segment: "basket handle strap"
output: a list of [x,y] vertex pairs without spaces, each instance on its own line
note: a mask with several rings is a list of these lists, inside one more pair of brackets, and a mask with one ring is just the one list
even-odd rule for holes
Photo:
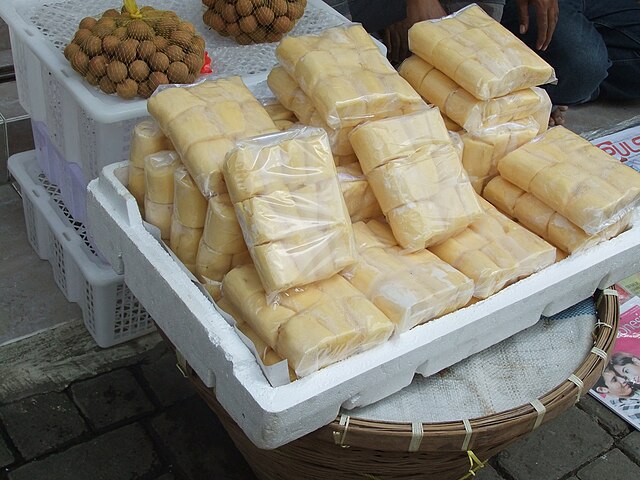
[[344,427],[343,432],[336,431],[332,431],[333,435],[335,444],[343,448],[349,448],[349,445],[345,445],[345,441],[348,430],[350,420],[350,416],[342,414],[340,418],[339,425]]
[[412,422],[412,434],[410,442],[408,449],[408,452],[417,452],[422,442],[424,433],[423,426],[421,422]]
[[533,399],[530,403],[534,408],[537,412],[537,417],[533,427],[532,431],[537,429],[542,423],[544,416],[546,412],[546,408],[539,399]]
[[578,391],[575,403],[574,404],[578,403],[582,395],[582,393],[584,386],[584,382],[578,377],[574,374],[572,373],[568,378],[567,380],[573,383],[578,387]]
[[471,438],[473,431],[469,420],[467,419],[463,419],[462,421],[466,431],[466,433],[461,449],[463,451],[467,451],[470,443]]

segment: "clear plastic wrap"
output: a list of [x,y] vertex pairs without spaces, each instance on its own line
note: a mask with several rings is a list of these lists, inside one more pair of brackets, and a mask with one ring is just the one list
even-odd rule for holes
[[466,132],[461,135],[464,146],[462,157],[462,163],[476,192],[480,194],[487,183],[494,177],[498,175],[497,164],[499,160],[509,153],[535,137],[538,131],[538,124],[531,116],[527,118],[478,131],[472,133]]
[[174,170],[174,214],[179,222],[186,227],[195,228],[201,228],[204,226],[207,209],[207,201],[195,184],[195,183],[185,167],[181,165]]
[[556,249],[551,245],[527,229],[508,218],[486,201],[480,198],[484,213],[463,231],[439,245],[430,247],[430,251],[474,281],[474,297],[482,299],[486,298],[512,283],[554,263],[556,259]]
[[624,216],[618,221],[596,234],[589,235],[558,213],[533,196],[498,175],[486,185],[483,197],[504,213],[513,218],[539,236],[564,252],[571,253],[579,252],[617,235],[628,228],[631,221],[631,212]]
[[175,214],[175,205],[174,207],[171,226],[169,245],[171,249],[183,264],[188,268],[190,272],[195,274],[196,270],[196,259],[199,245],[203,230],[202,228],[193,228],[183,225],[179,220]]
[[236,148],[229,153],[224,168],[225,179],[246,242],[266,291],[272,294],[329,277],[354,262],[355,249],[349,215],[340,191],[335,167],[325,132],[321,129],[306,127],[291,131],[239,141]]
[[176,151],[164,150],[148,155],[145,159],[144,165],[145,185],[145,194],[151,202],[162,204],[173,204],[174,198],[174,173],[177,167],[181,165],[180,158]]
[[152,201],[145,195],[144,202],[144,207],[145,221],[155,226],[160,230],[161,238],[166,241],[169,241],[171,233],[171,225],[173,213],[173,203],[165,204],[157,203]]
[[498,164],[498,169],[502,177],[531,194],[589,234],[597,233],[618,221],[636,206],[640,198],[640,173],[628,167],[571,131],[559,126],[555,127],[501,159]]
[[508,30],[486,13],[482,8],[474,4],[460,10],[451,15],[436,19],[416,23],[409,30],[409,49],[447,75],[478,99],[487,100],[505,95],[515,91],[556,81],[554,69]]
[[351,132],[350,139],[373,191],[400,245],[408,251],[416,251],[444,240],[462,230],[483,212],[462,166],[457,151],[453,146],[438,109],[434,108],[404,116],[365,123]]
[[234,269],[225,276],[222,288],[223,296],[243,318],[263,341],[279,355],[287,360],[298,376],[306,376],[325,366],[372,347],[387,340],[393,331],[393,325],[385,315],[342,277],[338,275],[282,294],[279,304],[270,305],[255,267],[247,265]]
[[170,141],[164,134],[155,120],[151,119],[147,119],[137,124],[136,124],[132,132],[130,147],[130,155],[129,157],[131,164],[139,168],[144,168],[144,161],[145,157],[153,153],[163,150],[174,150]]
[[440,108],[441,112],[469,132],[480,131],[489,127],[496,126],[528,117],[533,117],[538,124],[538,134],[546,131],[552,106],[551,101],[545,90],[535,87],[521,90],[488,100],[479,100],[443,73],[415,55],[405,60],[399,68],[399,72],[426,101]]
[[397,73],[388,61],[380,52],[374,42],[361,25],[351,25],[331,28],[324,31],[320,34],[295,37],[285,37],[276,49],[276,55],[281,64],[313,102],[324,121],[333,129],[357,125],[373,118],[382,118],[399,112],[412,111],[417,107],[421,107],[422,101],[413,89]]
[[[380,222],[372,221],[376,226],[375,230],[370,229],[363,221],[353,225],[358,251],[358,262],[353,266],[340,273],[386,315],[395,325],[397,333],[402,333],[421,323],[463,307],[469,302],[474,292],[473,281],[449,265],[427,250],[422,250],[413,254],[403,255],[399,246],[385,246],[391,234],[390,227]],[[387,232],[379,240],[375,233],[386,228]]]
[[283,104],[276,100],[272,100],[262,104],[270,117],[274,122],[281,121],[289,121],[293,123],[297,122],[298,119],[294,112],[284,106]]
[[236,140],[266,133],[276,132],[278,129],[263,107],[247,88],[238,76],[202,82],[193,86],[166,88],[157,92],[149,99],[147,104],[149,113],[156,119],[179,153],[185,165],[204,196],[208,197],[226,191],[222,171],[225,155],[233,147]]
[[378,202],[358,162],[336,167],[341,191],[352,222],[353,223],[379,217],[383,215],[382,211]]
[[144,212],[145,183],[144,168],[137,167],[130,163],[128,169],[128,180],[127,187],[129,191],[135,199],[141,212]]

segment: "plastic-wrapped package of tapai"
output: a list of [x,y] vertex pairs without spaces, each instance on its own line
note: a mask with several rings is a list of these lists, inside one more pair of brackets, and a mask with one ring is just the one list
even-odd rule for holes
[[462,126],[466,131],[473,132],[532,116],[538,124],[538,134],[546,131],[552,106],[551,101],[545,90],[535,87],[520,90],[498,97],[487,100],[479,100],[472,95],[442,72],[416,55],[413,55],[403,62],[399,69],[400,73],[426,101],[438,107],[443,113],[456,123]]
[[196,275],[198,279],[207,289],[215,300],[219,297],[221,283],[224,276],[235,266],[251,263],[251,259],[239,224],[232,204],[228,194],[222,194],[209,198],[202,238],[199,244],[196,262]]
[[204,226],[207,209],[207,200],[201,193],[184,165],[179,165],[174,172],[174,214],[179,222],[186,227],[195,228],[201,228]]
[[416,23],[409,29],[409,49],[449,77],[478,99],[487,100],[505,95],[519,90],[556,81],[553,68],[528,47],[519,39],[477,5],[471,5],[448,16]]
[[145,186],[145,181],[144,168],[137,167],[130,163],[128,167],[128,179],[127,188],[131,194],[132,194],[136,201],[143,217],[144,217],[144,208]]
[[381,53],[372,39],[360,24],[328,28],[318,35],[292,36],[285,37],[276,49],[276,55],[281,64],[311,100],[324,121],[334,129],[357,125],[373,118],[383,118],[401,112],[409,112],[422,107],[423,100],[396,71]]
[[[359,222],[353,225],[358,253],[357,263],[340,273],[360,291],[394,323],[397,333],[402,333],[417,325],[465,306],[471,298],[474,290],[473,281],[427,250],[404,255],[398,245],[389,245],[389,239],[393,237],[389,226],[379,221],[372,220],[367,223]],[[387,230],[379,236],[380,231]]]
[[155,118],[180,155],[185,165],[204,196],[208,197],[226,190],[222,173],[222,167],[226,153],[233,147],[236,140],[262,134],[279,131],[264,108],[248,89],[239,77],[230,77],[216,80],[209,80],[192,86],[166,88],[155,93],[147,102],[148,112]]
[[342,196],[326,134],[323,129],[304,127],[302,128],[240,141],[227,157],[224,168],[225,179],[246,243],[266,291],[273,294],[332,276],[354,261],[355,249],[350,218]]
[[173,214],[173,203],[163,204],[165,203],[157,203],[152,201],[145,195],[144,202],[144,217],[146,222],[155,226],[160,230],[161,239],[169,242],[171,230],[171,225]]
[[506,217],[484,199],[479,198],[483,208],[483,214],[460,233],[436,246],[429,247],[430,251],[474,281],[474,297],[482,299],[486,298],[512,283],[554,263],[556,259],[556,249],[551,245],[524,227]]
[[232,269],[224,278],[222,288],[223,296],[243,318],[261,339],[281,357],[286,359],[299,377],[306,376],[326,366],[373,347],[387,340],[392,333],[394,327],[391,321],[359,291],[338,274],[325,279],[281,294],[278,304],[270,304],[256,268],[250,264]]
[[579,252],[613,237],[627,229],[631,221],[632,213],[628,213],[619,220],[608,227],[593,235],[588,234],[532,195],[497,175],[486,186],[483,193],[483,197],[501,211],[562,251],[569,253]]
[[559,125],[512,152],[499,161],[498,169],[502,177],[531,194],[589,234],[595,234],[617,222],[636,206],[640,198],[640,173],[628,167],[578,135]]
[[471,183],[477,193],[481,194],[484,187],[491,179],[498,175],[497,164],[499,160],[509,153],[535,137],[538,131],[538,124],[531,116],[527,118],[473,132],[465,132],[460,135],[464,145],[462,157],[462,164],[469,177]]
[[201,237],[203,232],[203,228],[195,228],[186,226],[180,222],[176,214],[175,204],[174,206],[171,227],[169,245],[172,251],[191,273],[196,274],[196,258]]
[[404,116],[368,122],[357,127],[350,135],[350,139],[368,181],[400,245],[408,251],[416,251],[445,240],[463,229],[482,213],[476,195],[462,166],[458,153],[453,145],[438,109],[434,108]]
[[130,151],[129,159],[131,164],[139,168],[144,168],[144,160],[146,156],[164,150],[174,150],[170,141],[165,135],[156,121],[152,119],[147,119],[136,124],[131,134]]
[[383,215],[381,208],[358,162],[356,162],[350,164],[337,167],[337,173],[340,186],[345,203],[351,219],[352,223],[380,217]]
[[176,151],[164,150],[148,155],[145,159],[145,165],[144,169],[145,181],[145,195],[151,202],[162,204],[172,204],[174,200],[174,172],[181,164],[181,160]]

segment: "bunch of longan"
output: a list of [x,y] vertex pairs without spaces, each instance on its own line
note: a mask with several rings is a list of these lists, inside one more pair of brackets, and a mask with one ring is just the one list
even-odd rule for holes
[[99,19],[88,17],[83,19],[72,41],[64,50],[64,54],[74,69],[92,85],[97,86],[106,94],[116,93],[125,100],[139,96],[148,99],[159,85],[193,83],[204,65],[205,42],[190,22],[182,21],[174,12],[157,10],[144,6],[140,11],[142,18],[132,17],[126,10],[119,12],[114,9],[107,10]]
[[244,45],[253,43],[274,42],[280,41],[284,34],[292,30],[296,23],[302,16],[308,0],[202,0],[203,4],[208,7],[203,16],[204,23],[210,26],[222,35],[232,37],[240,44]]

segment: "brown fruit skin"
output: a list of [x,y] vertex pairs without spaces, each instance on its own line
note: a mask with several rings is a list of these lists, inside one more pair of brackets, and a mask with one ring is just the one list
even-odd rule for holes
[[222,12],[221,13],[224,20],[229,23],[235,22],[238,20],[238,16],[235,8],[233,4],[228,4],[226,5],[225,5]]
[[74,44],[81,45],[86,41],[86,39],[93,35],[91,30],[87,29],[79,29],[74,36],[73,40],[72,40]]
[[183,48],[188,48],[191,43],[193,36],[191,33],[183,31],[176,30],[171,34],[170,38],[170,42]]
[[127,65],[117,60],[114,60],[107,66],[106,71],[108,78],[113,82],[117,84],[123,81],[127,77],[128,73]]
[[169,40],[161,36],[158,35],[153,38],[152,42],[155,44],[157,51],[161,51],[163,50],[170,45]]
[[193,53],[189,53],[191,54],[186,55],[183,61],[187,66],[190,73],[195,74],[199,73],[202,68],[204,61],[203,57],[201,57]]
[[275,18],[275,14],[273,12],[268,6],[262,6],[255,10],[255,16],[259,24],[263,25],[263,26],[271,24]]
[[170,62],[179,62],[183,60],[185,56],[184,51],[179,46],[175,45],[169,45],[164,51],[168,58]]
[[256,43],[261,43],[265,41],[268,31],[267,33],[266,27],[257,27],[250,35],[251,39]]
[[214,17],[219,17],[219,16],[214,10],[210,9],[207,9],[203,14],[203,22],[207,25],[214,28],[215,30],[219,29],[215,27],[218,25],[214,19]]
[[81,50],[80,46],[74,43],[71,43],[66,46],[64,50],[64,54],[65,58],[69,61],[75,54],[76,53]]
[[149,81],[145,81],[138,84],[138,90],[137,94],[141,97],[146,99],[150,97],[152,95],[153,91],[149,85]]
[[196,33],[196,29],[192,23],[187,21],[181,21],[178,26],[178,30],[187,32],[191,34],[191,35],[195,35]]
[[162,36],[167,37],[167,38],[176,30],[178,26],[178,22],[171,17],[162,17],[157,23],[155,27],[156,32]]
[[266,37],[266,41],[269,42],[278,42],[282,39],[283,35],[282,33],[274,32],[269,32]]
[[99,55],[92,58],[89,62],[88,69],[89,73],[93,75],[99,79],[105,75],[106,75],[106,71],[108,63],[108,60],[103,55]]
[[242,18],[238,22],[241,30],[245,33],[249,34],[253,32],[258,27],[258,23],[254,15],[250,15]]
[[284,33],[282,34],[289,32],[293,28],[294,24],[287,16],[280,16],[275,19],[272,25],[274,31],[278,33]]
[[202,3],[208,8],[214,8],[214,6],[217,0],[202,0]]
[[287,13],[288,5],[286,0],[271,0],[270,2],[271,8],[276,16],[279,16],[284,15]]
[[144,81],[148,76],[150,72],[149,65],[148,67],[147,63],[141,60],[136,60],[130,64],[128,69],[129,77],[138,82]]
[[110,10],[106,10],[102,15],[102,17],[116,17],[120,16],[120,12],[114,9],[108,9]]
[[147,23],[142,20],[135,20],[128,24],[127,29],[128,37],[141,41],[147,40],[153,37],[154,33]]
[[103,92],[107,94],[111,94],[116,93],[116,84],[111,81],[108,76],[104,75],[100,80],[99,84],[100,88]]
[[248,15],[252,13],[254,6],[251,0],[237,0],[235,6],[235,8],[238,14],[243,17]]
[[224,0],[216,0],[213,8],[217,13],[222,14],[224,10],[226,5],[226,1]]
[[91,30],[93,34],[101,39],[109,35],[111,35],[116,28],[115,25],[112,26],[109,24],[98,22]]
[[127,37],[127,31],[126,27],[117,27],[112,33],[112,35],[119,39],[121,41],[126,39]]
[[205,41],[202,37],[198,35],[194,35],[188,48],[188,52],[193,53],[200,55],[204,55],[205,45]]
[[229,34],[233,37],[236,37],[242,33],[242,32],[238,23],[236,23],[238,22],[228,23],[226,29]]
[[156,90],[158,86],[170,83],[167,77],[164,73],[158,72],[152,72],[149,76],[148,80],[148,84],[152,91]]
[[121,41],[115,36],[111,35],[103,38],[102,41],[102,48],[105,53],[111,56],[115,54],[117,48]]
[[306,5],[306,1],[303,1],[295,3],[289,3],[288,5],[287,16],[293,20],[297,20],[303,16],[305,7]]
[[138,83],[130,78],[128,78],[117,85],[116,89],[117,95],[124,99],[130,99],[134,98],[137,94],[138,90]]
[[245,33],[242,33],[234,38],[240,45],[248,45],[252,43],[252,39]]
[[153,42],[149,40],[145,40],[138,45],[137,56],[143,60],[147,61],[156,51],[156,47]]
[[83,76],[85,76],[88,70],[89,58],[84,52],[80,50],[74,54],[74,55],[71,59],[71,64],[74,69]]
[[159,72],[164,72],[169,67],[170,63],[169,59],[165,53],[159,52],[154,53],[149,59],[149,65],[152,70]]
[[102,53],[103,48],[102,47],[102,41],[99,37],[93,36],[88,37],[82,45],[83,50],[89,57],[93,57]]
[[126,64],[128,64],[135,60],[137,55],[137,48],[139,44],[138,40],[132,39],[127,39],[119,44],[119,45],[116,49],[114,56],[116,59]]
[[182,62],[173,62],[168,68],[166,72],[167,77],[171,83],[181,84],[186,83],[189,74],[189,70],[186,64]]
[[186,84],[191,84],[195,82],[197,78],[197,76],[196,74],[192,74],[190,73],[187,78]]
[[85,77],[86,81],[91,85],[93,86],[97,86],[99,83],[101,77],[97,77],[90,72],[88,72]]
[[97,22],[96,18],[90,17],[85,17],[80,21],[79,25],[79,29],[91,29]]

